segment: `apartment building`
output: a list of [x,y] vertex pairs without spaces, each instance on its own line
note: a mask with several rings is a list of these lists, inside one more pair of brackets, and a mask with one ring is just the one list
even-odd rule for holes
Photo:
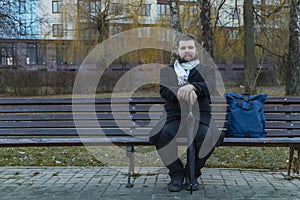
[[[8,0],[7,3],[0,3],[1,12],[9,12],[16,16],[15,28],[7,31],[0,34],[0,43],[1,53],[0,68],[18,68],[32,70],[77,70],[84,57],[93,46],[109,36],[137,27],[150,27],[157,26],[170,28],[170,9],[168,4],[168,0],[16,0]],[[216,25],[225,29],[230,39],[239,40],[239,30],[243,25],[243,0],[215,0],[211,9],[212,17],[212,22],[218,18]],[[179,11],[181,18],[181,24],[184,32],[188,32],[198,35],[200,28],[200,8],[198,0],[179,0]],[[259,0],[255,0],[254,4],[259,7],[263,4],[274,5],[274,3],[280,3],[279,0]],[[137,37],[150,37],[152,33],[146,31],[138,33]],[[168,39],[170,37],[162,33],[160,37],[161,42]]]

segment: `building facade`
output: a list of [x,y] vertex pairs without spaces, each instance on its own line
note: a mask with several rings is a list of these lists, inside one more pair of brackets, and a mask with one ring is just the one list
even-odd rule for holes
[[[0,35],[0,43],[1,53],[0,68],[14,68],[32,70],[44,70],[48,71],[63,70],[77,70],[80,64],[92,47],[107,38],[111,36],[130,29],[140,27],[153,27],[157,26],[170,28],[170,8],[167,0],[58,0],[8,0],[8,3],[0,3],[1,12],[12,13],[15,17],[15,21],[7,24],[6,31],[2,31]],[[220,27],[225,30],[228,37],[232,40],[240,40],[240,32],[243,25],[243,0],[228,0],[224,1],[218,0],[212,4],[212,22],[216,21],[216,27]],[[200,6],[197,0],[179,0],[179,11],[182,28],[184,32],[194,33],[198,38],[201,27],[200,20]],[[158,43],[167,40],[171,37],[161,32]],[[138,33],[137,38],[142,37],[151,37],[151,33],[146,31]],[[279,2],[272,0],[264,0],[263,4],[267,3],[272,5]],[[263,2],[256,0],[254,5],[261,6]],[[12,24],[14,22],[14,26],[8,26]]]

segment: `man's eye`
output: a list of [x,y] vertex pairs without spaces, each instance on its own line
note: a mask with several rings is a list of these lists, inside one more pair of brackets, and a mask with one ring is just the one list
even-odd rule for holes
[[189,49],[194,49],[194,47],[192,46],[190,46]]

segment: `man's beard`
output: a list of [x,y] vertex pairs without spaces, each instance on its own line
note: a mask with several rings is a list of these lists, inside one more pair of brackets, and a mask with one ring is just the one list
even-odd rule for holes
[[183,58],[185,57],[180,57],[178,54],[177,59],[179,62],[180,63],[184,63],[189,62],[196,59],[195,55],[191,60],[187,60]]

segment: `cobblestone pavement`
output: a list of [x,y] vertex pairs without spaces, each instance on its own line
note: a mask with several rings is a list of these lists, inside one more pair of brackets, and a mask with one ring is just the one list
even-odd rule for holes
[[245,199],[260,199],[264,200],[273,199],[281,199],[285,200],[300,199],[300,179],[299,175],[295,175],[293,180],[288,180],[283,177],[287,172],[275,171],[230,169],[208,168],[203,169],[201,180],[202,186],[200,190],[196,191],[191,195],[188,191],[184,190],[177,193],[171,193],[167,191],[166,185],[170,181],[167,172],[165,168],[136,168],[136,174],[133,188],[126,188],[127,178],[127,168],[91,167],[0,167],[0,200],[49,200],[53,199],[58,200],[125,200],[142,200],[155,199],[159,200],[170,199],[218,199],[226,199],[230,200]]

